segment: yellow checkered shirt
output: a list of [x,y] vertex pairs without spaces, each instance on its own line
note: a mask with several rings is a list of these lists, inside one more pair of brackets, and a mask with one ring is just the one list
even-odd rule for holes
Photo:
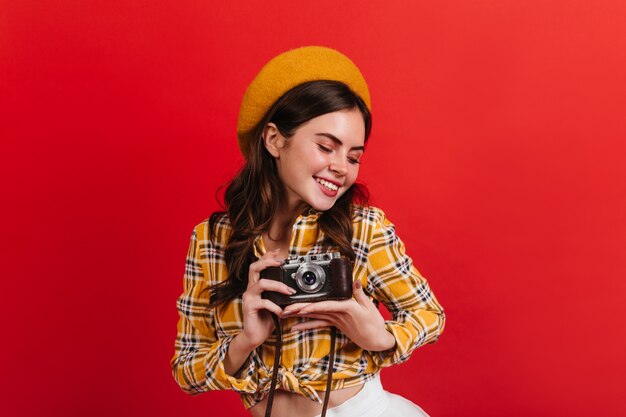
[[[184,291],[177,300],[177,308],[180,316],[175,344],[175,353],[171,361],[173,376],[184,392],[193,395],[207,391],[231,389],[239,393],[245,407],[250,408],[268,394],[274,361],[275,334],[253,351],[236,375],[228,375],[224,370],[223,361],[231,341],[242,329],[243,318],[241,297],[219,307],[207,311],[208,291],[201,292],[208,286],[226,280],[228,276],[223,252],[233,229],[226,215],[215,224],[213,239],[209,240],[208,219],[197,225],[191,236],[183,282]],[[352,278],[361,280],[365,293],[377,304],[381,301],[392,315],[392,320],[385,321],[387,330],[392,333],[397,342],[393,349],[383,352],[370,352],[359,347],[338,330],[332,390],[355,386],[373,378],[380,368],[407,361],[414,349],[424,344],[435,342],[444,329],[445,315],[427,282],[413,265],[411,260],[405,253],[405,246],[395,233],[395,228],[380,209],[370,206],[356,208],[352,246],[356,254]],[[325,391],[330,345],[330,328],[283,333],[283,352],[279,370],[277,388],[303,395],[317,402],[322,402],[316,391]],[[319,212],[311,210],[297,218],[293,228],[289,251],[291,256],[301,256],[320,253],[324,235],[320,230],[316,240]],[[296,323],[309,319],[301,317],[292,317],[281,320],[286,330]],[[253,244],[255,253],[259,258],[265,251],[260,235]]]

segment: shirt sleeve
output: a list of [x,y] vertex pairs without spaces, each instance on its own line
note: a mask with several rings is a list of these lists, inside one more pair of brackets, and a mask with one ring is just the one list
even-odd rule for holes
[[170,362],[174,378],[184,392],[194,395],[210,390],[219,390],[232,389],[239,392],[250,393],[255,392],[257,383],[255,365],[251,354],[235,376],[228,375],[224,369],[223,362],[234,335],[218,338],[215,329],[213,315],[215,309],[207,309],[209,302],[209,292],[207,287],[209,282],[207,259],[214,259],[215,254],[210,241],[205,235],[205,225],[199,225],[194,230],[190,240],[183,283],[184,291],[177,300],[177,309],[179,313],[178,332],[175,343],[175,353]]
[[396,234],[394,226],[381,211],[378,217],[369,247],[368,262],[368,290],[377,299],[383,303],[392,315],[392,319],[385,322],[386,327],[396,340],[396,346],[390,350],[379,352],[371,352],[374,361],[380,368],[407,361],[414,350],[423,344],[436,342],[443,330],[445,323],[445,313],[430,289],[426,280],[413,265],[411,258],[406,255],[404,244]]

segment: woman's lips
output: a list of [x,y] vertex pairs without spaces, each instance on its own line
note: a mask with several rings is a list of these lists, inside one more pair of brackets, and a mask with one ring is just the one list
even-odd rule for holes
[[337,196],[338,192],[338,190],[331,190],[327,188],[319,182],[318,182],[316,178],[316,182],[318,186],[324,194],[330,197],[333,197]]

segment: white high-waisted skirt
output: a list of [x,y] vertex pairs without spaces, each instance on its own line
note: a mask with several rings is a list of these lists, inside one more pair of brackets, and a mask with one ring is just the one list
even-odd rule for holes
[[383,388],[381,383],[379,373],[375,378],[366,382],[361,390],[353,397],[341,404],[327,410],[326,417],[429,417],[428,414],[417,405],[401,396],[387,392]]

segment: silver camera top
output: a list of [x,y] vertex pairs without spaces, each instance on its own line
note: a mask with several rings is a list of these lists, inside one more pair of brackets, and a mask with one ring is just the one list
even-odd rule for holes
[[341,256],[340,252],[333,252],[329,253],[324,253],[316,254],[301,256],[292,256],[285,260],[283,267],[291,268],[296,267],[302,264],[310,263],[314,263],[324,265],[329,264],[332,259],[340,258]]

